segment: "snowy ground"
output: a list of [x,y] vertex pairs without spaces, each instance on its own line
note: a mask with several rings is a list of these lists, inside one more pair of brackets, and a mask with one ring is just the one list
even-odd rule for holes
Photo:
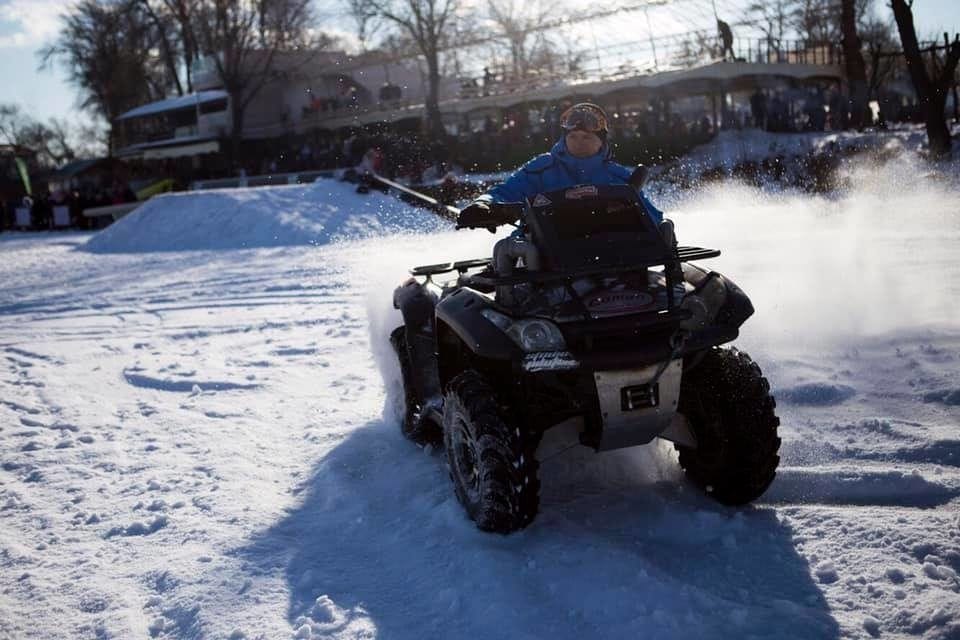
[[[737,510],[719,507],[681,480],[672,452],[656,446],[605,454],[573,451],[544,463],[542,513],[529,529],[505,538],[478,532],[453,498],[441,453],[422,451],[402,439],[389,407],[395,372],[385,355],[390,288],[411,264],[487,255],[495,238],[485,232],[436,232],[439,224],[376,193],[361,199],[339,184],[161,197],[89,242],[86,234],[0,235],[0,637],[5,638],[692,638],[960,637],[960,265],[960,187],[903,164],[853,175],[854,191],[834,198],[775,197],[739,187],[695,193],[671,207],[682,242],[723,248],[713,265],[748,291],[758,309],[738,344],[764,366],[779,400],[784,442],[782,471],[768,493],[755,507]],[[229,225],[231,210],[250,223]],[[434,234],[398,236],[398,228]]]

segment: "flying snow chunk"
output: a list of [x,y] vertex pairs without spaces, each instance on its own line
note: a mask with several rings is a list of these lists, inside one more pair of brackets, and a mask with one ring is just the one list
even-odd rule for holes
[[830,584],[838,581],[839,577],[838,573],[832,562],[825,562],[817,566],[814,572],[820,583],[825,584]]

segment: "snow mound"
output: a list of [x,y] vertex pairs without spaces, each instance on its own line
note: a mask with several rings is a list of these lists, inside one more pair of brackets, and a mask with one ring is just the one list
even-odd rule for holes
[[850,386],[826,383],[806,383],[784,389],[776,393],[777,398],[795,404],[814,406],[827,406],[840,404],[855,395],[855,390]]
[[932,402],[941,403],[950,406],[960,406],[960,388],[955,389],[943,389],[926,393],[923,398],[927,402]]
[[167,194],[153,198],[130,214],[90,239],[84,248],[95,253],[111,253],[252,248],[328,244],[332,242],[407,232],[427,232],[446,227],[446,223],[429,213],[383,193],[357,194],[352,184],[326,179],[307,185],[235,189]]
[[894,506],[908,506],[914,508],[931,508],[946,504],[957,497],[958,489],[943,483],[928,479],[917,471],[904,471],[895,469],[877,470],[865,470],[853,468],[836,468],[822,467],[818,469],[782,467],[778,470],[776,480],[763,498],[765,502],[774,503]]

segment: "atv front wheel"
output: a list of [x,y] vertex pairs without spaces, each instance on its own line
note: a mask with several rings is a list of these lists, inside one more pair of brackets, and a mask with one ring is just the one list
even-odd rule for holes
[[451,477],[457,498],[481,530],[506,534],[524,528],[533,520],[538,510],[539,495],[538,464],[534,454],[535,442],[509,423],[496,401],[496,390],[474,370],[467,370],[453,379],[448,386],[444,401],[443,422],[444,439]]
[[403,414],[401,424],[401,430],[404,436],[421,446],[428,444],[439,445],[443,439],[443,435],[439,425],[425,415],[423,403],[418,396],[412,377],[413,373],[406,339],[405,328],[401,326],[391,334],[390,341],[397,355],[401,372],[403,391]]
[[779,460],[780,439],[777,433],[779,419],[774,412],[776,404],[758,365],[744,352],[733,349],[713,348],[706,352],[699,364],[683,375],[677,411],[686,417],[697,441],[696,449],[675,445],[679,453],[679,461],[687,476],[719,502],[728,505],[742,505],[750,502],[762,495],[774,479]]

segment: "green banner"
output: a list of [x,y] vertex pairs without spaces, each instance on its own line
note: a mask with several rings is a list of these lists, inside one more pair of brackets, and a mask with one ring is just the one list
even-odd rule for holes
[[174,182],[172,179],[164,179],[148,186],[136,192],[137,199],[141,201],[146,200],[157,194],[168,192],[173,190]]
[[15,160],[16,165],[25,189],[28,195],[32,196],[32,190],[28,171],[26,163],[23,158],[16,157]]

